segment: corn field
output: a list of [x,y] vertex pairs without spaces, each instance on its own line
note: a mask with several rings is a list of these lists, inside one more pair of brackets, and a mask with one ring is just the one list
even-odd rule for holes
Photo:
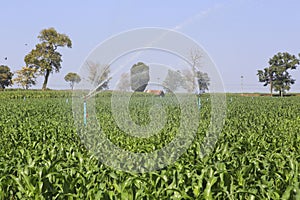
[[[134,173],[119,171],[103,164],[88,149],[78,134],[74,123],[70,93],[64,92],[37,92],[37,97],[34,92],[11,91],[0,93],[0,141],[0,199],[152,199],[264,199],[300,199],[300,97],[273,98],[269,97],[251,97],[229,96],[227,100],[227,115],[221,134],[212,152],[204,157],[200,157],[200,144],[210,122],[210,105],[209,96],[202,98],[199,127],[195,139],[184,154],[174,163],[157,171],[145,173]],[[102,95],[97,100],[98,119],[107,137],[115,144],[122,148],[135,152],[148,152],[162,147],[172,140],[176,134],[179,121],[176,114],[181,111],[174,105],[169,107],[168,111],[170,117],[168,124],[158,135],[145,139],[133,139],[127,136],[119,130],[111,115],[109,95]],[[142,123],[147,123],[149,117],[144,109],[148,109],[134,100],[130,106],[132,118]],[[167,101],[162,98],[156,98],[155,101]],[[142,95],[138,98],[149,98]]]

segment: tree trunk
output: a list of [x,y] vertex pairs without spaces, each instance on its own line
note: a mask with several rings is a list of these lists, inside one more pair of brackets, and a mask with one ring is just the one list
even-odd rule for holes
[[283,97],[284,92],[282,88],[280,92],[281,93],[281,97]]
[[270,81],[270,93],[272,97],[273,95],[273,83],[274,82]]
[[47,84],[50,73],[50,71],[48,68],[46,71],[44,82],[42,88],[42,90],[46,90],[47,88]]

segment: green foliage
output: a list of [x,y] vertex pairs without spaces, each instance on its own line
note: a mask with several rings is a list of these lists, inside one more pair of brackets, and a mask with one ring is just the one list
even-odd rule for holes
[[[299,97],[291,97],[282,99],[267,97],[243,97],[231,96],[232,100],[228,101],[227,117],[224,128],[213,152],[202,159],[200,155],[201,143],[210,123],[210,96],[201,97],[202,107],[200,114],[200,123],[194,142],[182,156],[173,164],[158,171],[140,174],[129,173],[116,170],[102,164],[86,150],[77,134],[74,125],[71,104],[66,102],[62,91],[49,91],[53,98],[45,95],[49,92],[35,91],[6,91],[0,94],[1,101],[0,108],[0,130],[1,134],[0,151],[0,199],[221,199],[299,199],[300,193],[300,170],[299,166],[300,150],[300,113],[299,109],[300,105]],[[135,138],[129,136],[117,127],[111,113],[111,92],[102,92],[96,98],[97,117],[106,137],[122,148],[135,152],[150,152],[167,144],[176,136],[179,120],[180,111],[177,100],[167,95],[163,99],[155,98],[143,93],[136,93],[129,106],[132,118],[137,123],[146,125],[149,121],[148,112],[151,106],[160,101],[163,105],[167,105],[168,121],[165,127],[157,134],[147,139]],[[28,100],[10,98],[18,92],[22,95],[28,95]],[[44,95],[37,99],[34,95]],[[67,91],[66,96],[71,94]]]
[[264,86],[266,86],[270,84],[270,91],[272,94],[273,88],[273,84],[272,84],[275,79],[274,78],[274,74],[275,72],[273,68],[269,67],[268,68],[264,68],[264,70],[258,70],[258,73],[257,73],[259,80],[259,82],[264,82]]
[[207,73],[199,71],[196,72],[196,77],[197,79],[199,92],[202,94],[202,93],[206,93],[204,92],[210,89],[208,87],[210,84],[210,79]]
[[34,68],[38,71],[38,74],[44,76],[44,82],[42,88],[44,91],[47,87],[48,79],[50,73],[59,72],[60,68],[61,68],[62,56],[57,50],[58,47],[65,47],[72,48],[72,43],[67,35],[58,33],[54,28],[49,28],[47,29],[43,29],[38,37],[40,41],[40,43],[36,45],[35,49],[33,49],[30,53],[25,56],[24,60],[27,66],[27,67]]
[[282,53],[280,52],[275,55],[269,60],[269,67],[265,68],[263,69],[265,70],[258,70],[257,74],[259,78],[259,82],[264,82],[264,86],[270,85],[270,91],[272,95],[273,89],[275,89],[275,91],[279,91],[280,96],[283,96],[284,92],[290,90],[290,86],[295,83],[295,79],[292,79],[291,75],[290,75],[288,70],[292,70],[296,69],[300,62],[298,58],[294,55],[292,55],[286,52]]
[[143,92],[147,86],[150,79],[149,72],[149,67],[143,63],[142,62],[138,62],[138,63],[133,65],[130,70],[131,90],[132,89],[133,91],[142,92]]
[[[186,69],[182,71],[181,75],[181,79],[178,79],[182,81],[181,86],[189,92],[195,92],[195,90],[198,90],[198,93],[202,94],[206,92],[205,91],[209,90],[210,80],[210,79],[207,73],[199,71],[194,66],[194,70],[190,70]],[[197,87],[198,85],[198,89]]]
[[29,87],[36,84],[36,69],[34,68],[26,67],[22,67],[22,69],[17,71],[16,74],[17,76],[13,81],[19,85],[24,89],[29,89]]
[[75,83],[79,83],[81,80],[80,76],[76,73],[73,73],[71,72],[67,74],[64,78],[66,82],[70,82],[71,89],[73,90],[74,86]]
[[11,72],[9,67],[4,65],[0,65],[0,89],[3,89],[8,86],[12,85],[12,81],[13,73]]

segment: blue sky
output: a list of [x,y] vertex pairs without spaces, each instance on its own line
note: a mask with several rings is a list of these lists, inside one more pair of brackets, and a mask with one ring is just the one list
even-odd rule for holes
[[[37,36],[42,29],[53,27],[59,32],[69,35],[73,43],[73,49],[61,49],[63,60],[61,72],[50,76],[48,87],[55,89],[70,88],[63,78],[67,73],[72,71],[77,72],[87,56],[99,43],[114,35],[127,30],[144,27],[157,27],[174,29],[194,39],[205,49],[215,63],[221,75],[226,92],[241,92],[241,75],[244,76],[244,91],[253,92],[267,92],[268,88],[263,87],[257,80],[256,70],[267,66],[268,59],[280,51],[286,51],[292,54],[300,54],[300,14],[299,10],[300,0],[223,0],[165,1],[140,1],[136,0],[118,1],[93,1],[89,0],[83,1],[61,1],[56,0],[48,1],[20,1],[12,0],[1,2],[0,20],[1,24],[0,45],[0,64],[6,64],[14,71],[25,65],[24,57],[38,42]],[[300,68],[292,72],[293,77],[297,79],[296,84],[292,86],[291,92],[300,92]],[[39,83],[35,88],[41,88],[42,79],[38,79]],[[9,59],[4,60],[5,56]]]

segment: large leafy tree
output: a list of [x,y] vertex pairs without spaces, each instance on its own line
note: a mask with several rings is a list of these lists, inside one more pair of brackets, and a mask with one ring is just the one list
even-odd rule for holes
[[141,62],[137,62],[139,63],[133,65],[130,70],[130,71],[131,89],[134,91],[143,92],[147,86],[150,79],[149,71],[149,67],[145,64]]
[[0,89],[5,89],[5,87],[12,85],[12,81],[13,73],[11,72],[9,67],[4,65],[0,65]]
[[294,55],[292,55],[286,52],[282,53],[280,52],[275,55],[269,60],[269,67],[265,68],[262,70],[258,70],[257,74],[260,82],[264,82],[264,86],[270,85],[270,92],[272,96],[273,90],[278,91],[280,96],[283,96],[285,92],[286,91],[290,90],[291,85],[295,83],[295,79],[292,78],[289,71],[292,70],[296,69],[300,62],[298,58]]
[[21,68],[23,69],[16,71],[16,74],[17,76],[13,81],[19,85],[24,89],[30,89],[28,88],[36,84],[36,70],[35,68],[25,67],[27,66],[23,67]]
[[61,68],[62,56],[58,51],[58,47],[65,47],[72,48],[72,43],[70,39],[67,35],[58,33],[53,27],[48,29],[43,29],[38,37],[40,41],[35,47],[29,54],[25,56],[25,62],[28,67],[34,68],[37,70],[38,74],[44,76],[44,80],[42,88],[44,91],[47,87],[48,80],[50,73],[59,72]]
[[259,80],[259,82],[263,82],[264,83],[263,87],[264,86],[270,85],[270,93],[272,97],[273,93],[273,83],[275,79],[274,79],[275,77],[274,72],[275,74],[274,68],[270,66],[270,67],[265,68],[262,70],[258,70],[258,73],[257,73]]
[[65,81],[70,83],[70,86],[72,90],[73,90],[75,83],[79,83],[81,80],[80,76],[76,73],[73,73],[71,72],[69,73],[64,77]]

